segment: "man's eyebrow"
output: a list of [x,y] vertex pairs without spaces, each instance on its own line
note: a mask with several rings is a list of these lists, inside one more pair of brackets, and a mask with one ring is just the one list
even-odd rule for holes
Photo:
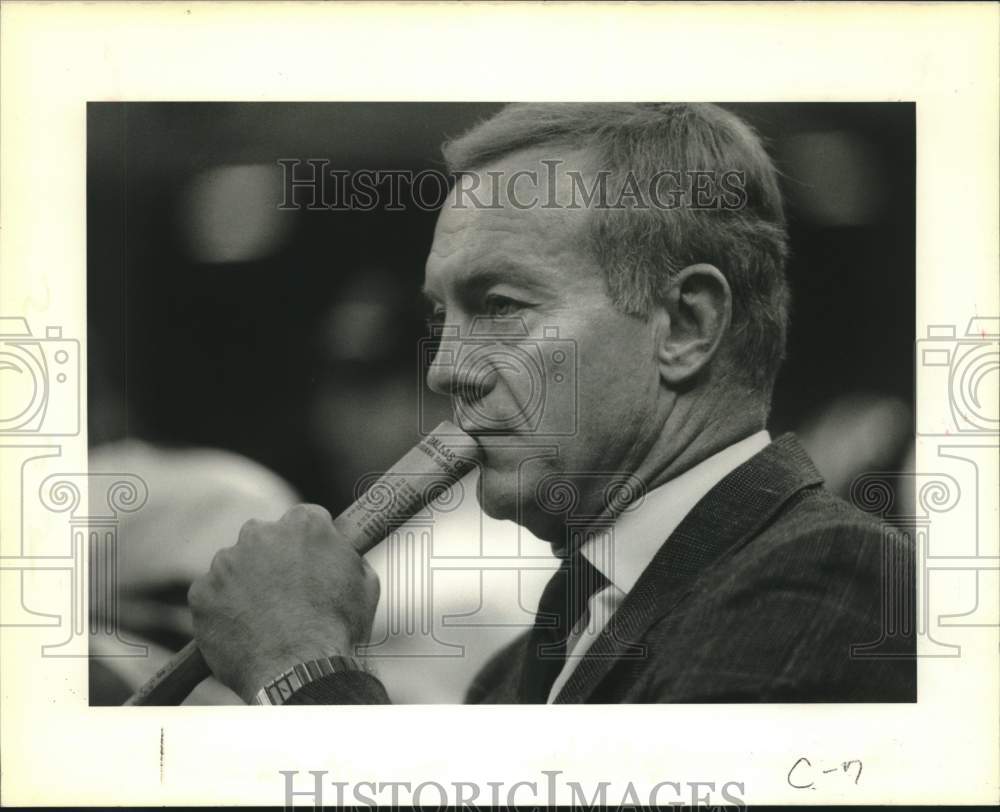
[[[505,284],[541,292],[549,290],[549,286],[536,272],[516,263],[505,261],[475,266],[460,275],[453,284],[460,293],[465,295],[479,293],[496,285]],[[425,284],[422,289],[423,296],[431,302],[437,302],[437,294]]]

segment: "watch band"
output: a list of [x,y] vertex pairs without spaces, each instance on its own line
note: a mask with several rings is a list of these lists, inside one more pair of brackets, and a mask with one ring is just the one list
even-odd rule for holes
[[285,704],[295,691],[310,683],[330,674],[347,671],[359,671],[364,670],[359,662],[353,658],[341,656],[332,656],[300,663],[264,685],[251,699],[250,704],[275,706]]

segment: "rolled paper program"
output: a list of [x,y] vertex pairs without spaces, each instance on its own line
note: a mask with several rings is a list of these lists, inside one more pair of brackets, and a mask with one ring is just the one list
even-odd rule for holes
[[364,554],[386,537],[391,528],[404,522],[445,492],[474,467],[482,452],[472,438],[446,420],[408,451],[400,460],[368,486],[354,503],[334,520],[334,527],[350,540],[355,549]]
[[[481,449],[471,437],[448,421],[444,421],[412,448],[386,472],[378,476],[351,505],[333,520],[334,526],[362,556],[384,539],[392,528],[401,524],[444,493],[475,466],[481,455]],[[191,641],[133,694],[123,705],[178,705],[199,683],[210,675],[210,671],[197,647],[196,641]]]

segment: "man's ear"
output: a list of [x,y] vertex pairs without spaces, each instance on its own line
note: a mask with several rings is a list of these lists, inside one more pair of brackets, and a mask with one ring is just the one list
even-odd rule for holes
[[715,266],[708,264],[697,264],[686,267],[675,276],[661,301],[658,314],[657,349],[661,378],[672,387],[680,387],[692,381],[709,363],[716,354],[731,322],[732,312],[732,296],[729,284],[723,275]]

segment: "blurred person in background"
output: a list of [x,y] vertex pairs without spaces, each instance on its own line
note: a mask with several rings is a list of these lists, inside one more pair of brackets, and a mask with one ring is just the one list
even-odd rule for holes
[[[192,622],[185,596],[192,582],[209,566],[221,540],[237,533],[248,515],[279,517],[300,500],[297,494],[282,478],[241,454],[208,447],[170,447],[136,438],[142,427],[133,423],[131,437],[117,437],[115,428],[128,410],[122,399],[114,397],[97,353],[91,359],[89,378],[93,419],[90,431],[89,473],[97,475],[126,472],[143,480],[148,497],[141,509],[119,515],[111,600],[90,589],[90,629],[113,629],[113,635],[91,634],[89,687],[90,705],[119,705],[193,636]],[[185,704],[239,704],[239,698],[216,680],[207,680],[190,695]],[[145,645],[149,656],[135,656]],[[92,555],[91,567],[99,566]]]
[[[104,603],[91,593],[91,626],[96,629],[111,624],[129,643],[149,646],[149,657],[133,657],[127,645],[117,645],[115,639],[101,636],[91,638],[90,703],[94,705],[119,705],[193,636],[192,624],[185,597],[192,581],[207,569],[219,546],[219,539],[234,536],[249,515],[278,518],[299,500],[294,491],[276,475],[243,456],[212,448],[165,448],[133,438],[100,445],[90,453],[89,471],[93,474],[127,471],[143,479],[150,497],[140,511],[120,517],[116,575],[117,605]],[[239,704],[236,695],[212,679],[202,684],[188,699],[187,704]],[[113,619],[104,615],[113,609]]]
[[[457,187],[440,215],[424,282],[440,320],[468,338],[477,321],[521,320],[536,341],[550,328],[576,348],[576,398],[545,402],[541,429],[517,427],[525,386],[498,364],[483,376],[444,359],[461,351],[446,340],[428,375],[429,384],[452,399],[457,419],[483,449],[479,499],[487,515],[515,521],[550,543],[562,565],[542,594],[536,625],[498,653],[473,682],[467,700],[484,702],[915,701],[913,637],[901,638],[896,659],[855,659],[850,648],[882,638],[882,526],[832,495],[794,435],[772,439],[765,429],[775,376],[785,353],[788,306],[785,219],[775,171],[756,134],[736,116],[712,105],[513,105],[451,144],[445,152],[451,168],[487,186],[496,176],[529,178],[518,190],[554,206],[522,206],[508,186],[499,207],[470,207]],[[278,521],[250,521],[189,590],[197,640],[215,675],[246,701],[304,703],[387,702],[384,686],[350,656],[369,639],[379,588],[373,570],[334,531],[326,510],[299,505]],[[663,169],[679,173],[685,204],[674,207],[572,205],[575,182],[607,173],[620,196],[628,173],[647,183]],[[578,512],[614,522],[613,542],[568,532],[567,514],[541,497],[554,476],[572,486]],[[709,177],[708,195],[727,196],[719,180],[735,170],[743,178],[745,198],[739,206],[694,206],[693,174]],[[623,505],[588,483],[588,475],[609,470],[641,482],[642,498]],[[903,569],[891,576],[912,582],[910,551],[897,540]],[[555,445],[558,455],[531,454]],[[563,162],[552,175],[550,158]]]

